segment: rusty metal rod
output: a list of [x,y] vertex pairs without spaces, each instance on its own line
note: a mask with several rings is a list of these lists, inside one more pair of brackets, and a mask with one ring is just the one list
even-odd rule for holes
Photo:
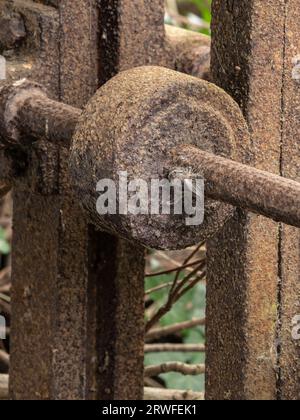
[[63,103],[55,101],[49,98],[43,87],[26,79],[24,79],[11,84],[4,85],[0,89],[0,134],[1,142],[0,147],[8,149],[15,149],[27,145],[33,140],[42,138],[55,143],[68,147],[74,132],[77,123],[82,111],[80,109],[72,107]]
[[[300,228],[300,183],[227,159],[208,153],[189,145],[182,145],[171,152],[174,166],[185,167],[204,177],[206,196],[216,200],[231,204],[265,216],[278,222],[282,222]],[[17,107],[17,115],[13,120],[15,130],[11,130],[11,120],[8,126],[12,134],[16,132],[31,138],[44,138],[52,142],[58,143],[69,146],[79,118],[81,114],[81,110],[59,102],[49,99],[43,91],[35,87],[32,91],[26,85],[22,92],[14,97],[14,103]]]
[[81,114],[81,110],[59,102],[50,99],[45,95],[36,95],[29,98],[23,103],[18,112],[19,130],[23,133],[37,139],[42,138],[47,139],[48,141],[68,147],[74,133],[76,125]]
[[205,193],[206,197],[240,207],[267,217],[279,222],[300,228],[300,183],[227,159],[200,150],[193,146],[187,145],[183,145],[172,151],[173,161],[175,165],[191,170],[205,179]]

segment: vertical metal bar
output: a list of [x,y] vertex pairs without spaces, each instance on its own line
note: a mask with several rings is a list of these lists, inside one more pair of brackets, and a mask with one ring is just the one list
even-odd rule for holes
[[[279,248],[279,225],[260,217],[238,211],[222,232],[211,241],[208,248],[208,260],[209,268],[207,298],[207,399],[277,399],[277,373],[278,365],[277,332],[278,304],[278,285],[280,253]],[[212,74],[214,81],[232,95],[240,105],[248,122],[252,137],[253,148],[249,153],[249,163],[258,168],[279,174],[281,151],[282,83],[285,27],[285,0],[247,0],[233,1],[213,0]]]
[[[90,226],[90,241],[89,252],[91,269],[90,274],[91,297],[96,296],[97,300],[89,305],[95,308],[95,316],[88,325],[97,332],[91,336],[97,338],[93,345],[96,350],[95,366],[89,377],[91,398],[126,400],[143,398],[144,329],[144,250],[126,242],[97,232]],[[147,2],[140,0],[102,0],[99,7],[100,51],[99,73],[100,83],[103,83],[118,72],[135,66],[151,64],[161,64],[165,62],[164,4],[163,0]]]
[[[299,324],[300,308],[300,238],[299,230],[284,226],[281,233],[281,256],[280,265],[281,277],[279,301],[280,306],[279,359],[279,383],[278,398],[285,400],[300,400],[300,341],[297,332],[296,324],[293,325],[293,321]],[[287,0],[285,6],[285,29],[283,93],[282,146],[281,175],[300,181],[300,133],[299,129],[300,113],[300,34],[299,21],[300,17],[299,4],[298,0]],[[290,332],[294,326],[294,331]]]
[[164,20],[164,0],[147,1],[139,0],[99,0],[100,20],[100,79],[101,83],[105,82],[117,73],[135,67],[145,65],[165,65],[172,62],[167,53]]
[[[86,399],[87,391],[87,377],[90,362],[87,358],[87,344],[91,338],[87,323],[90,309],[88,299],[90,267],[88,261],[88,229],[82,209],[72,193],[72,185],[68,173],[68,163],[69,153],[68,149],[60,148],[59,153],[59,192],[61,196],[60,209],[59,255],[60,261],[56,291],[56,321],[61,333],[54,336],[55,357],[53,361],[53,399]],[[97,62],[98,58],[97,31],[98,18],[97,4],[96,0],[60,0],[59,4],[60,28],[59,38],[60,46],[60,100],[67,104],[79,107],[84,106],[97,89],[98,79],[98,73]]]
[[[86,357],[86,344],[89,340],[87,326],[88,310],[88,231],[83,215],[71,192],[71,185],[68,179],[68,151],[45,145],[33,149],[29,158],[30,168],[14,191],[13,282],[12,304],[13,308],[10,383],[11,396],[15,399],[84,399],[86,395],[87,368]],[[57,55],[52,55],[53,67],[48,66],[46,70],[53,81],[53,86],[59,84],[60,99],[81,107],[97,88],[97,46],[96,37],[97,33],[96,2],[80,0],[70,2],[62,0],[59,4],[60,10],[60,31],[57,31]],[[45,45],[47,45],[47,31],[41,32]],[[57,63],[60,63],[60,74],[57,74]],[[41,172],[42,179],[37,178]]]

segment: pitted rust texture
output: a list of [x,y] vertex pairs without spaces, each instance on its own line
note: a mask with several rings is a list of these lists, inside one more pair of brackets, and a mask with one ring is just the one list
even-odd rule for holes
[[[233,220],[228,223],[225,229],[210,242],[208,248],[208,262],[209,268],[207,298],[207,364],[206,399],[277,399],[277,331],[279,230],[278,225],[261,217],[238,212]],[[212,73],[214,82],[223,88],[235,98],[241,106],[248,122],[252,140],[252,149],[253,157],[250,163],[260,169],[280,175],[281,111],[282,71],[284,40],[284,0],[243,0],[236,2],[226,2],[222,0],[214,0],[213,5]]]
[[[94,246],[90,246],[89,259],[91,270],[89,297],[96,301],[95,314],[97,323],[93,317],[88,319],[91,340],[88,356],[92,350],[96,351],[97,357],[94,361],[94,371],[90,378],[89,387],[89,398],[99,400],[127,400],[142,398],[143,390],[144,344],[143,336],[144,326],[143,308],[144,304],[144,284],[142,280],[144,276],[144,250],[140,247],[110,236],[106,234],[97,232],[91,226],[89,239]],[[94,314],[90,311],[90,316]]]
[[[280,268],[282,277],[280,288],[280,323],[279,340],[280,344],[279,365],[279,383],[280,387],[278,395],[281,400],[300,400],[300,341],[292,339],[291,330],[291,325],[295,316],[300,314],[300,231],[283,225],[282,231]],[[283,92],[283,122],[281,171],[283,176],[289,177],[300,182],[300,130],[299,126],[300,116],[300,86],[298,80],[294,77],[300,51],[300,34],[299,21],[300,17],[299,4],[298,0],[287,0],[286,7],[284,71]]]
[[30,58],[33,65],[31,72],[31,77],[35,79],[52,93],[53,97],[57,97],[59,89],[59,45],[58,41],[59,27],[59,16],[57,11],[52,7],[34,2],[29,0],[14,0],[8,4],[9,9],[18,14],[22,17],[26,33],[26,36],[19,45],[18,49],[14,52],[14,56]]
[[98,196],[96,185],[102,179],[112,179],[118,184],[118,175],[120,171],[127,171],[129,179],[144,179],[150,187],[151,178],[164,179],[167,175],[165,171],[170,168],[170,150],[177,145],[192,144],[205,150],[241,161],[247,161],[250,144],[247,128],[239,109],[232,99],[218,88],[204,81],[163,68],[147,66],[121,73],[101,88],[87,106],[81,118],[73,141],[70,166],[74,184],[78,196],[93,223],[118,235],[136,240],[145,246],[162,249],[180,249],[204,240],[213,235],[232,214],[232,207],[207,200],[204,224],[197,228],[185,225],[185,215],[174,216],[164,215],[141,215],[137,216],[110,215],[100,216],[95,209]]
[[[8,151],[0,150],[0,173],[1,195],[6,193],[13,185],[15,177],[23,173],[27,165],[27,161],[25,155],[21,153],[9,153]],[[33,64],[29,61],[23,61],[18,59],[7,62],[6,73],[6,81],[0,81],[0,91],[8,83],[12,83],[16,81],[16,79],[22,78],[26,78],[30,73]],[[3,134],[3,127],[0,130],[0,139]],[[1,145],[0,149],[2,149]]]
[[203,152],[192,146],[180,146],[172,151],[174,158],[174,164],[180,167],[188,167],[192,168],[193,172],[204,178],[205,182],[205,193],[207,197],[227,203],[267,217],[279,222],[300,228],[300,183],[263,171],[205,152]]
[[32,97],[42,97],[46,98],[46,95],[43,91],[42,87],[36,83],[27,81],[26,78],[13,83],[3,84],[0,88],[0,137],[1,141],[0,146],[8,149],[21,145],[21,138],[19,116],[20,111],[24,105],[24,103]]
[[33,95],[25,100],[18,113],[19,127],[21,134],[26,135],[35,139],[43,138],[48,141],[52,142],[57,145],[68,147],[70,143],[80,116],[82,112],[81,110],[62,103],[51,100],[45,95]]
[[15,47],[24,39],[26,35],[25,26],[22,18],[20,14],[14,12],[10,13],[9,9],[3,8],[0,13],[0,51],[8,50]]
[[170,57],[165,38],[164,15],[164,0],[147,1],[135,0],[99,0],[100,38],[100,72],[101,76],[100,80],[101,84],[108,80],[119,72],[135,67],[146,65],[155,65],[172,66],[172,58]]
[[[6,81],[13,80],[18,80],[30,76],[30,78],[36,80],[45,87],[52,97],[57,97],[59,92],[59,53],[60,49],[58,40],[59,28],[58,12],[54,8],[40,4],[27,0],[15,0],[11,1],[3,1],[0,5],[1,11],[5,6],[10,13],[21,15],[26,31],[26,37],[17,46],[14,50],[4,51],[3,53],[7,61],[8,76]],[[17,158],[22,160],[22,164],[31,161],[31,171],[36,181],[34,185],[38,187],[37,192],[46,194],[50,193],[55,194],[58,190],[57,161],[58,153],[58,149],[56,145],[52,145],[42,140],[34,144],[32,150],[27,150],[24,156]],[[40,165],[36,158],[36,154],[40,161]]]
[[[88,285],[88,252],[87,225],[78,204],[72,195],[68,177],[68,150],[63,148],[59,149],[42,141],[37,141],[29,152],[29,168],[25,176],[18,180],[14,195],[14,218],[13,291],[12,295],[13,313],[10,383],[10,395],[14,399],[85,399],[87,394],[87,371],[91,362],[87,357],[87,347],[93,339],[88,335],[87,319],[90,308],[87,301]],[[66,35],[67,29],[62,16],[59,24],[57,11],[51,7],[36,3],[18,1],[19,6],[23,2],[26,27],[30,28],[28,40],[36,42],[40,58],[45,54],[45,64],[41,61],[34,76],[39,80],[48,80],[47,86],[56,98],[68,89],[68,97],[61,97],[65,102],[78,99],[78,107],[90,98],[92,84],[96,88],[94,75],[96,70],[92,65],[88,67],[85,62],[87,55],[96,56],[96,44],[89,44],[90,32],[86,33],[84,28],[89,28],[96,38],[97,29],[94,25],[90,28],[90,9],[85,2],[63,1],[59,3],[68,7],[68,21],[72,31],[77,30],[77,43]],[[64,75],[74,70],[70,67],[64,67],[68,61],[68,54],[77,62],[73,80],[69,76],[67,85]],[[60,26],[64,28],[68,43],[65,37],[63,47],[60,42]],[[89,85],[76,83],[81,76],[83,80],[89,80]],[[31,29],[42,36],[31,37]],[[48,182],[55,184],[55,189],[49,187]],[[28,52],[31,44],[27,44]],[[31,9],[37,12],[31,14]]]
[[81,108],[86,104],[88,98],[92,96],[98,87],[99,71],[99,62],[98,15],[99,11],[98,4],[99,2],[95,0],[73,0],[71,1],[63,0],[59,2],[60,28],[60,76],[61,80],[60,93],[60,99],[67,104]]
[[210,37],[194,32],[168,25],[166,25],[166,36],[167,42],[171,48],[172,54],[175,60],[174,69],[180,72],[203,79],[208,80],[210,72],[210,46],[211,42]]

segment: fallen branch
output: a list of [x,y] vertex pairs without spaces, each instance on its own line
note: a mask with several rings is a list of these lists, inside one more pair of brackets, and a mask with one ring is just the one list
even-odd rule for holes
[[183,375],[191,375],[193,376],[205,374],[205,365],[201,364],[195,365],[190,365],[182,363],[176,362],[170,362],[158,365],[149,366],[145,368],[145,377],[154,377],[162,374],[174,372],[179,373]]
[[0,373],[0,400],[3,400],[8,399],[8,375],[1,375]]
[[200,353],[205,352],[205,346],[203,345],[189,344],[175,344],[171,343],[169,344],[146,344],[145,347],[145,353],[149,353],[170,352],[195,352]]
[[154,388],[145,387],[144,390],[144,400],[156,400],[160,401],[165,400],[172,400],[176,401],[187,400],[193,401],[194,400],[199,400],[203,401],[204,399],[204,394],[199,392],[186,391],[182,390],[170,390],[166,389]]
[[176,324],[166,327],[156,328],[149,331],[146,336],[146,340],[147,342],[152,341],[180,332],[187,329],[193,328],[199,326],[205,326],[206,321],[205,317],[204,319],[195,319],[181,323]]

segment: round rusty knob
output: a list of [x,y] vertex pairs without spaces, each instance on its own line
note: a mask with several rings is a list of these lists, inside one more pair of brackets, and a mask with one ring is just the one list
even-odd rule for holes
[[160,249],[180,249],[194,244],[213,236],[224,224],[232,214],[234,208],[229,205],[207,199],[205,203],[205,215],[203,224],[199,226],[189,226],[185,223],[186,215],[150,214],[109,214],[101,215],[97,212],[96,205],[99,194],[95,188],[100,180],[109,179],[114,181],[118,189],[120,172],[127,172],[129,179],[145,179],[149,185],[154,178],[166,178],[166,168],[172,167],[170,152],[174,147],[184,144],[194,145],[203,150],[245,163],[250,149],[250,140],[246,123],[237,104],[224,92],[212,84],[174,71],[159,67],[142,67],[121,73],[101,88],[89,103],[80,119],[71,148],[70,168],[76,192],[88,215],[90,221],[100,228],[139,242],[145,246]]

